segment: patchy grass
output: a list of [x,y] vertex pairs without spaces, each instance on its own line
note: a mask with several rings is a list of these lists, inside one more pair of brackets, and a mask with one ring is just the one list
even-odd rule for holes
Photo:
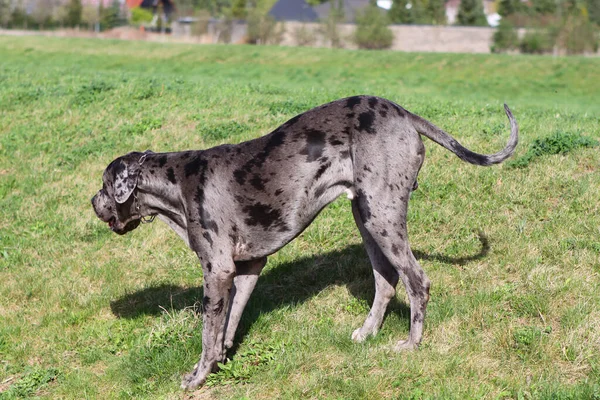
[[[496,55],[416,54],[274,47],[173,45],[78,39],[0,37],[0,376],[0,397],[85,398],[394,398],[600,398],[600,155],[597,147],[578,146],[578,137],[600,140],[600,61],[596,58],[560,58]],[[179,390],[181,376],[192,368],[201,351],[201,321],[195,309],[202,295],[202,277],[195,255],[163,224],[144,225],[122,238],[112,234],[94,215],[88,199],[100,188],[102,171],[111,160],[131,150],[175,151],[243,141],[268,132],[299,112],[334,99],[355,94],[375,94],[391,99],[442,127],[474,151],[493,153],[505,144],[509,131],[501,103],[509,103],[522,129],[516,159],[535,153],[522,168],[469,166],[427,140],[427,158],[410,205],[409,224],[412,249],[433,282],[424,340],[419,352],[395,354],[389,348],[409,332],[409,312],[403,290],[392,303],[379,335],[361,344],[351,343],[350,333],[365,320],[374,293],[372,273],[346,199],[339,199],[326,209],[302,235],[270,259],[245,312],[227,368],[210,378],[209,386],[187,396]]]

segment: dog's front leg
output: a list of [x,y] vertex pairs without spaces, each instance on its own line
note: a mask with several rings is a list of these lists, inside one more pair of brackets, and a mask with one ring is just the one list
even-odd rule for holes
[[235,273],[235,266],[233,260],[229,259],[215,260],[208,260],[200,257],[203,268],[204,277],[203,317],[202,346],[202,354],[200,360],[192,372],[184,377],[182,384],[183,389],[193,389],[205,383],[208,375],[217,369],[217,363],[223,361],[225,353],[223,345],[227,312],[229,308],[230,294]]

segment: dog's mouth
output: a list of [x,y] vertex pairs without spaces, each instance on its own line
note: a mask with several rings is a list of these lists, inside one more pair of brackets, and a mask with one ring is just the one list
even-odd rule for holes
[[113,216],[107,222],[110,229],[114,232],[120,235],[123,235],[137,228],[141,221],[141,219],[135,219],[130,221],[125,224],[121,223]]

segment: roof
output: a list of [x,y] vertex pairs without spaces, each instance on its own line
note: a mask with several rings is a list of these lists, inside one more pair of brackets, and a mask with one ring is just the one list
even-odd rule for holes
[[[344,19],[347,22],[355,22],[356,14],[366,7],[369,6],[370,2],[369,0],[342,0],[343,5]],[[326,19],[330,12],[331,8],[331,1],[328,1],[313,8],[321,20]]]
[[314,9],[304,0],[278,0],[274,5],[269,12],[272,17],[279,21],[291,21],[314,22],[320,19]]

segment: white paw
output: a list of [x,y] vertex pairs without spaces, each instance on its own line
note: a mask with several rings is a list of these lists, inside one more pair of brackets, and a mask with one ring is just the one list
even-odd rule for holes
[[367,335],[366,335],[361,332],[361,328],[357,328],[352,334],[352,340],[355,342],[360,343],[364,341],[366,339]]

